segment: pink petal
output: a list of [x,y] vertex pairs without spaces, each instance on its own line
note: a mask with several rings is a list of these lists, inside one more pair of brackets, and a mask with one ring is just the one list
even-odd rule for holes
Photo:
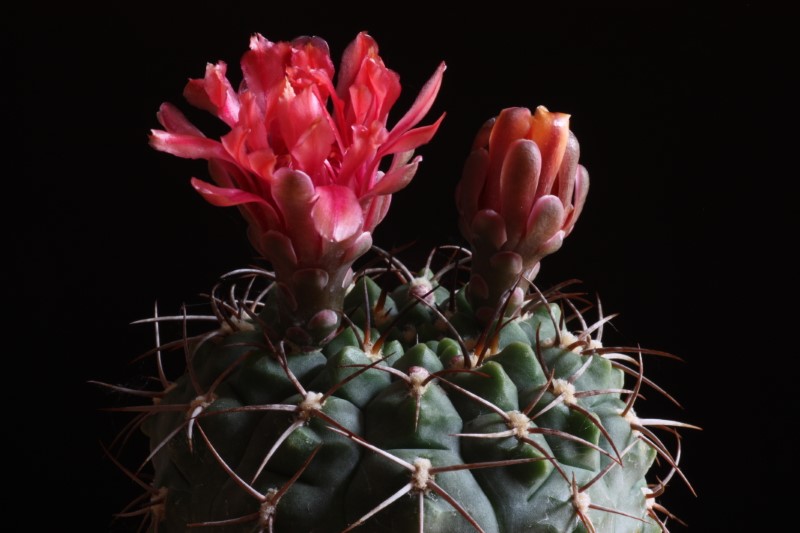
[[430,141],[437,131],[442,121],[445,117],[444,112],[436,122],[430,125],[412,129],[397,137],[392,141],[388,142],[381,147],[379,154],[381,156],[399,152],[403,152],[414,149]]
[[349,44],[344,53],[341,61],[336,89],[340,98],[346,99],[351,85],[352,85],[360,69],[365,58],[369,56],[378,54],[378,46],[374,39],[365,32],[360,32],[354,40]]
[[371,121],[366,117],[373,106],[373,94],[368,87],[362,84],[358,84],[349,86],[348,94],[349,98],[348,105],[347,123],[368,126]]
[[316,197],[313,183],[308,175],[301,171],[294,171],[286,167],[278,170],[274,175],[273,194],[277,204],[283,214],[287,216],[294,211],[302,210],[309,211]]
[[390,139],[400,135],[421,121],[430,109],[436,97],[441,86],[442,79],[446,66],[444,62],[439,64],[433,75],[425,84],[418,95],[415,101],[407,112],[397,123],[390,132]]
[[410,164],[405,165],[392,169],[380,178],[370,190],[365,197],[380,195],[392,194],[404,188],[409,184],[416,172],[420,161],[422,160],[421,156],[417,156]]
[[389,111],[399,96],[401,89],[399,77],[396,73],[386,68],[379,56],[375,55],[369,55],[362,60],[361,66],[347,93],[350,98],[348,120],[352,123],[368,125],[374,121],[379,121],[385,126]]
[[219,187],[193,177],[190,182],[194,189],[204,197],[207,201],[213,205],[223,207],[236,206],[248,203],[254,203],[267,204],[264,199],[252,193],[240,189]]
[[380,195],[362,201],[362,211],[365,213],[363,227],[367,231],[373,231],[378,224],[384,219],[389,209],[391,202],[392,195]]
[[241,68],[247,89],[263,100],[267,94],[276,86],[283,83],[285,76],[285,65],[289,55],[290,49],[287,43],[273,43],[259,34],[255,34],[250,41],[250,50],[243,55],[241,62]]
[[259,100],[253,92],[248,91],[240,96],[241,107],[239,113],[239,121],[238,125],[244,128],[247,133],[247,145],[250,151],[254,151],[267,149],[271,150],[267,132],[273,117],[265,116],[265,111],[261,106],[264,102],[259,103]]
[[228,134],[221,136],[221,142],[228,154],[241,166],[246,168],[248,161],[246,141],[248,132],[242,126],[235,126]]
[[526,232],[528,219],[535,200],[535,194],[541,168],[541,156],[536,143],[527,139],[518,139],[511,144],[504,160],[500,175],[501,213],[506,223],[510,245],[515,246],[521,236]]
[[291,89],[287,86],[285,93],[279,102],[278,109],[278,118],[284,141],[293,158],[297,163],[297,167],[312,176],[316,173],[331,151],[335,138],[328,119],[328,114],[318,97],[311,89],[307,89],[295,96],[291,94]]
[[570,131],[568,137],[562,162],[557,174],[555,185],[553,193],[559,197],[567,210],[571,209],[576,177],[578,162],[580,153],[580,149],[578,141],[575,135]]
[[207,63],[204,79],[191,79],[187,84],[184,90],[184,96],[191,104],[214,114],[231,127],[238,121],[239,104],[238,96],[226,77],[227,65],[221,61],[216,64]]
[[492,128],[489,139],[489,154],[490,160],[487,184],[484,189],[484,195],[482,201],[483,206],[499,211],[501,207],[500,190],[500,172],[509,147],[514,141],[525,137],[529,130],[530,112],[527,108],[515,107],[502,110]]
[[413,150],[402,152],[398,152],[393,155],[391,164],[389,170],[390,171],[405,165],[410,161],[412,156],[414,155]]
[[578,165],[575,179],[574,200],[574,204],[564,223],[565,235],[569,235],[581,213],[585,204],[589,188],[589,175],[587,171],[582,165]]
[[335,138],[327,120],[322,118],[311,125],[296,142],[295,145],[290,148],[290,152],[297,164],[297,167],[316,177],[326,159],[331,152]]
[[214,65],[208,65],[205,78],[205,89],[212,103],[216,106],[218,117],[231,127],[238,121],[238,115],[240,106],[237,93],[233,88],[226,76],[227,65],[221,61]]
[[336,183],[347,186],[353,189],[357,196],[362,196],[367,193],[372,184],[360,182],[361,173],[374,158],[379,145],[379,131],[369,129],[363,126],[354,125],[352,129],[352,143],[343,155],[340,169],[336,177]]
[[282,227],[282,222],[274,208],[269,204],[271,197],[269,186],[258,179],[254,179],[251,175],[233,163],[222,161],[217,158],[209,162],[209,171],[217,186],[230,189],[237,189],[251,193],[264,200],[264,203],[249,203],[240,205],[240,209],[248,224],[258,228],[262,231]]
[[528,262],[532,256],[536,255],[541,247],[561,230],[565,216],[563,205],[558,197],[551,195],[547,195],[537,199],[531,211],[527,226],[528,230],[517,249],[518,253]]
[[205,83],[204,79],[198,79],[194,78],[189,80],[184,88],[183,93],[184,98],[192,105],[216,115],[217,111],[216,105],[211,101],[205,89]]
[[332,78],[334,74],[334,66],[330,56],[330,50],[326,41],[320,37],[312,36],[304,36],[294,39],[291,43],[293,49],[292,60],[292,66],[299,66],[312,72],[318,71],[328,78]]
[[400,95],[400,76],[386,67],[379,56],[365,58],[352,87],[365,86],[371,96],[369,109],[362,109],[362,113],[354,116],[354,121],[363,124],[368,124],[376,120],[385,125],[390,110]]
[[366,66],[365,73],[368,77],[369,85],[374,95],[375,101],[375,120],[378,120],[385,124],[387,120],[390,110],[397,100],[401,92],[400,76],[397,73],[385,67],[382,60],[366,62]]
[[234,188],[239,188],[239,180],[234,178],[231,173],[241,174],[241,170],[239,167],[232,163],[218,159],[211,159],[208,164],[209,172],[216,185],[221,187]]
[[556,175],[562,163],[569,137],[569,115],[561,113],[551,113],[543,106],[539,106],[530,120],[530,132],[528,137],[538,144],[542,157],[542,169],[537,192],[538,196],[551,194]]
[[180,157],[192,159],[211,159],[216,158],[225,159],[229,159],[227,153],[221,144],[217,141],[192,135],[174,133],[170,133],[162,130],[151,130],[150,144],[154,149]]
[[186,118],[184,114],[173,105],[168,103],[163,103],[160,107],[157,113],[157,118],[159,122],[168,132],[194,136],[199,137],[205,137],[205,135]]
[[317,198],[315,192],[313,183],[309,176],[302,171],[294,170],[284,167],[275,172],[271,190],[275,203],[279,209],[284,221],[285,232],[293,243],[298,258],[301,262],[317,260],[320,252],[319,234],[314,220],[311,215],[311,211]]
[[363,222],[363,213],[358,200],[351,189],[338,185],[316,186],[317,199],[311,211],[311,215],[318,233],[324,238],[330,241],[339,242],[346,240],[360,230]]
[[276,156],[270,148],[254,151],[247,154],[249,166],[252,170],[262,178],[271,179],[275,166],[277,160]]

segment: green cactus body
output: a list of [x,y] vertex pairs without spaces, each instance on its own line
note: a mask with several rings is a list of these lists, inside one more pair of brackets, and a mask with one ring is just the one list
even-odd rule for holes
[[[347,530],[404,532],[552,532],[597,530],[619,532],[661,531],[650,512],[646,476],[658,449],[636,430],[624,374],[614,357],[604,356],[597,340],[567,332],[556,304],[532,306],[525,314],[502,325],[442,332],[441,317],[422,302],[399,316],[397,302],[376,290],[372,280],[363,279],[345,300],[355,320],[319,349],[307,350],[270,341],[263,326],[274,320],[271,303],[237,302],[262,311],[248,319],[228,317],[219,324],[215,334],[188,338],[188,370],[159,400],[160,409],[142,425],[150,439],[156,487],[163,501],[152,519],[159,532],[182,531],[189,525],[204,525],[212,531],[338,532]],[[371,330],[372,347],[363,338],[373,316],[393,309],[393,320]],[[469,306],[456,294],[455,323],[468,323]],[[463,352],[464,347],[479,342],[482,335],[486,353]],[[436,333],[408,338],[409,329]],[[448,309],[451,303],[442,299],[430,305]],[[402,295],[408,283],[393,292]]]

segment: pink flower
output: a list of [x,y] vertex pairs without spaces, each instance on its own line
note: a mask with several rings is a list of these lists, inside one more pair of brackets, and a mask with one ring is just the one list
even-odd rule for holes
[[[389,112],[402,90],[398,75],[384,66],[374,39],[361,32],[345,51],[335,86],[334,68],[326,42],[316,37],[302,37],[290,42],[272,43],[260,35],[253,36],[241,62],[244,80],[236,91],[226,77],[226,63],[208,64],[204,78],[190,80],[183,93],[190,103],[215,115],[231,128],[220,140],[209,139],[172,105],[163,103],[157,115],[164,130],[153,130],[150,140],[154,148],[181,157],[208,160],[213,184],[193,178],[192,186],[214,206],[239,206],[249,223],[249,238],[256,249],[274,265],[279,282],[292,286],[291,277],[301,271],[332,291],[342,292],[351,263],[371,246],[371,233],[387,213],[392,194],[409,184],[422,157],[412,157],[414,149],[430,141],[444,116],[432,124],[415,128],[431,108],[439,89],[445,67],[442,62],[409,109],[391,128],[387,124]],[[386,170],[379,167],[388,155],[392,159]]]
[[579,164],[579,142],[569,129],[569,115],[550,112],[540,105],[532,116],[527,108],[505,108],[497,118],[486,123],[478,133],[456,193],[461,232],[473,247],[473,273],[470,290],[473,299],[491,307],[523,275],[522,288],[528,287],[524,279],[532,280],[539,268],[539,260],[560,248],[564,239],[572,230],[585,203],[589,182],[587,170]]
[[[388,113],[400,94],[399,75],[385,67],[373,38],[361,32],[345,51],[336,86],[333,82],[334,69],[325,40],[306,36],[290,42],[272,43],[260,35],[253,36],[241,63],[244,80],[237,92],[226,77],[226,63],[208,64],[204,79],[190,79],[183,94],[191,104],[214,114],[231,128],[219,141],[207,138],[172,105],[164,103],[157,116],[164,129],[152,131],[151,146],[180,157],[208,159],[214,184],[192,178],[192,186],[213,205],[239,206],[250,223],[250,241],[269,260],[309,266],[324,266],[349,263],[369,247],[370,233],[386,214],[392,194],[409,184],[422,157],[412,157],[414,149],[432,139],[443,117],[428,126],[414,128],[428,112],[439,89],[444,68],[442,63],[421,91],[411,108],[391,129],[387,125]],[[382,159],[393,156],[387,171],[378,170]]]

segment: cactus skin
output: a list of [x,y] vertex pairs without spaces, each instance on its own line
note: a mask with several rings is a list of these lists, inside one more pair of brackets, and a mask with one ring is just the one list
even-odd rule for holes
[[[222,319],[211,335],[199,335],[174,344],[186,352],[189,370],[157,394],[154,406],[140,406],[148,415],[141,426],[151,442],[154,501],[149,514],[150,531],[179,532],[196,523],[211,531],[339,532],[343,531],[406,532],[661,532],[645,477],[657,454],[674,461],[663,445],[644,436],[629,404],[634,391],[619,359],[601,349],[591,336],[568,333],[560,312],[566,296],[556,290],[549,293],[548,306],[531,299],[520,314],[500,326],[480,327],[461,289],[450,302],[450,292],[438,286],[428,306],[412,296],[424,275],[386,294],[368,277],[359,277],[344,302],[350,319],[323,347],[309,351],[271,342],[265,332],[278,317],[269,295],[262,304],[247,298],[215,305]],[[463,349],[449,327],[455,328],[465,345],[472,346],[470,371],[464,369]],[[450,327],[434,307],[447,311]]]

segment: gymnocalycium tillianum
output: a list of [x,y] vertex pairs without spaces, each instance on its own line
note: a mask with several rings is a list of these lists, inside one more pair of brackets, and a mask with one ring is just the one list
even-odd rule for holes
[[[183,93],[189,103],[218,117],[230,130],[218,139],[209,138],[171,104],[163,103],[149,141],[155,149],[181,157],[207,160],[210,179],[191,178],[192,187],[214,206],[237,206],[249,223],[248,238],[267,267],[247,267],[224,275],[208,294],[208,311],[154,316],[141,322],[155,327],[156,346],[144,356],[153,361],[154,385],[143,390],[100,384],[138,399],[118,409],[135,415],[108,449],[110,458],[145,492],[119,513],[158,533],[195,529],[224,532],[346,532],[447,533],[470,532],[659,532],[676,518],[656,501],[675,475],[693,490],[679,467],[681,452],[678,429],[695,427],[673,420],[640,417],[634,407],[646,387],[675,401],[644,374],[645,356],[675,357],[657,350],[602,344],[603,326],[610,320],[568,281],[545,290],[533,283],[543,258],[559,249],[576,224],[588,195],[589,179],[566,114],[521,107],[505,109],[479,129],[456,191],[460,228],[471,249],[449,244],[435,248],[422,268],[412,271],[391,252],[372,245],[372,231],[386,217],[392,195],[409,184],[422,159],[413,152],[430,141],[444,117],[426,121],[446,69],[442,62],[401,117],[391,125],[388,116],[401,91],[399,76],[385,65],[371,36],[361,32],[344,52],[337,75],[326,42],[316,36],[275,43],[255,34],[241,60],[242,84],[233,88],[224,62],[207,65],[204,77],[190,80]],[[140,464],[126,466],[115,457],[139,429],[149,437],[150,451]],[[172,376],[164,359],[184,360],[184,371]],[[353,264],[371,250],[363,265],[354,271]],[[169,327],[176,329],[174,341],[164,338]],[[660,473],[649,472],[658,457]]]

